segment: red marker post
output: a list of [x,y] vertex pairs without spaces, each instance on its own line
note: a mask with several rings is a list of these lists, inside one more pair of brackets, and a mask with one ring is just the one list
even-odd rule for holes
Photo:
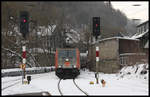
[[23,46],[22,49],[23,52],[22,55],[23,60],[22,58],[23,67],[22,65],[23,69],[22,67],[23,71],[23,76],[22,74],[23,78],[22,76],[22,82],[24,78],[25,80],[25,73],[26,61],[26,46]]
[[100,47],[96,46],[96,75],[95,73],[96,81],[97,85],[99,83],[98,80],[98,69],[99,57],[99,48]]

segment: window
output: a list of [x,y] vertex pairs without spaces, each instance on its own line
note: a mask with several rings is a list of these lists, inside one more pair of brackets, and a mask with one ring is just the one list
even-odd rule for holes
[[143,25],[144,33],[146,30],[146,25],[147,24]]
[[127,65],[127,57],[123,56],[121,57],[120,58],[120,64],[123,66]]
[[147,22],[146,26],[146,30],[149,29],[149,24]]
[[137,32],[140,33],[140,28],[138,28]]
[[139,27],[139,33],[140,35],[142,31],[140,30],[143,28]]
[[142,27],[142,32],[141,33],[145,32],[144,31],[144,24]]

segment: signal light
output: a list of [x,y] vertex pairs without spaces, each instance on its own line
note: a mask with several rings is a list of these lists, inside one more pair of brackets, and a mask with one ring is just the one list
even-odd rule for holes
[[26,11],[21,11],[20,14],[20,33],[22,33],[23,38],[27,39],[26,38],[26,35],[29,31],[29,20],[28,22],[29,18],[29,13]]
[[96,24],[96,27],[98,27],[98,24]]
[[93,36],[95,36],[97,38],[100,34],[100,17],[93,17]]
[[26,23],[26,19],[24,19],[23,22]]

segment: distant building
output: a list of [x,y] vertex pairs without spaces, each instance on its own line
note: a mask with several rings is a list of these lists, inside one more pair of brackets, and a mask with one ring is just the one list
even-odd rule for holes
[[138,25],[137,28],[137,32],[132,38],[136,39],[140,39],[141,43],[141,47],[144,48],[146,44],[149,40],[149,21],[145,21],[147,22],[144,22]]
[[137,33],[130,38],[135,39],[139,39],[140,41],[140,47],[143,53],[146,53],[147,57],[149,57],[149,21],[146,21],[138,25],[137,26]]
[[148,31],[149,29],[149,21],[146,21],[138,25],[137,26],[137,34],[141,34]]
[[90,70],[95,71],[97,69],[98,69],[99,72],[110,73],[115,73],[119,71],[123,66],[128,65],[133,65],[137,63],[138,62],[143,62],[143,60],[147,58],[146,54],[142,52],[141,53],[140,46],[140,41],[139,39],[135,39],[119,37],[111,37],[113,38],[108,38],[97,41],[99,42],[96,45],[99,46],[99,57],[100,61],[99,62],[98,67],[99,68],[95,68],[96,59],[95,57],[96,55],[95,50],[95,44],[92,45],[89,50],[88,57],[88,65]]

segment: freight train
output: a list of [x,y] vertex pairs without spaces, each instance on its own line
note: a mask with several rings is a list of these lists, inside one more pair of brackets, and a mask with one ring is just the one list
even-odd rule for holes
[[57,76],[61,79],[73,79],[77,77],[80,73],[80,53],[78,48],[58,48],[57,50],[56,48],[55,59],[55,70],[56,76]]

